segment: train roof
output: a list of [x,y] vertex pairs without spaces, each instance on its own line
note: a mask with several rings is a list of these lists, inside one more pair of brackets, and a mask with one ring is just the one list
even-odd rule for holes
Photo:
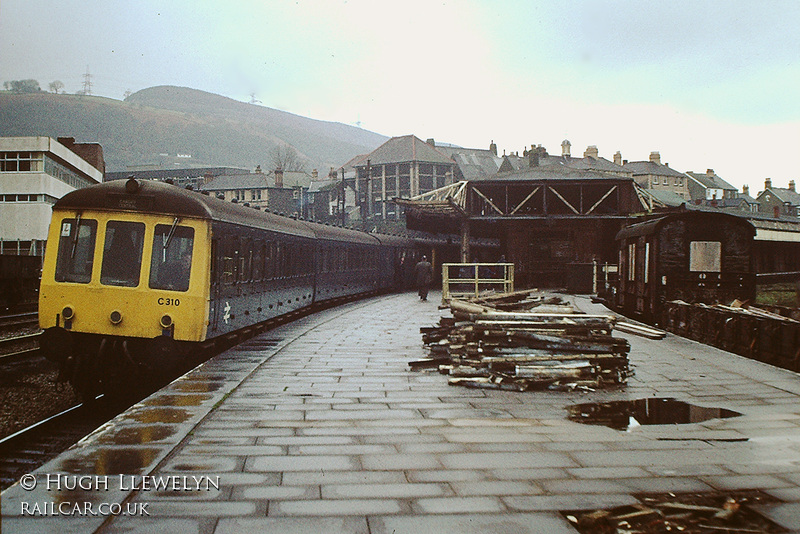
[[748,228],[754,236],[756,231],[754,226],[745,218],[735,215],[723,212],[695,211],[688,211],[669,214],[630,225],[624,228],[618,232],[615,239],[620,240],[638,236],[649,235],[658,231],[662,225],[675,220],[685,220],[690,223],[701,224],[713,224],[712,220],[727,220]]
[[306,223],[230,202],[165,183],[146,180],[136,180],[137,187],[130,181],[116,180],[72,191],[56,202],[54,209],[118,211],[159,214],[208,220],[214,220],[313,238],[316,234],[313,228]]
[[305,222],[306,226],[315,234],[317,239],[336,241],[342,241],[350,243],[358,243],[370,245],[379,245],[380,241],[370,234],[360,231],[341,227],[333,226],[310,222]]

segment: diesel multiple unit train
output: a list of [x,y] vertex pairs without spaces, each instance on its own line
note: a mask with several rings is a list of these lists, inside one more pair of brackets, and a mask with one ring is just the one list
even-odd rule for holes
[[404,284],[423,249],[430,251],[430,243],[394,236],[379,235],[292,219],[225,201],[168,184],[130,178],[73,191],[55,203],[40,286],[39,319],[43,331],[41,347],[47,357],[60,364],[62,379],[68,380],[85,399],[136,382],[136,377],[154,383],[197,361],[201,349],[252,326],[321,303],[388,290]]

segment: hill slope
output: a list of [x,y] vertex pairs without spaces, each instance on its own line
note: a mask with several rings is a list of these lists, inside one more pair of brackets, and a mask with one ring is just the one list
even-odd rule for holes
[[79,142],[97,142],[103,146],[107,171],[124,171],[130,166],[171,163],[178,153],[192,156],[181,161],[194,166],[230,166],[252,168],[259,164],[266,170],[272,166],[272,153],[276,146],[292,146],[309,169],[317,168],[323,176],[331,166],[337,168],[356,155],[369,152],[385,141],[387,137],[355,127],[337,123],[320,121],[265,107],[243,103],[224,97],[188,88],[162,86],[142,90],[121,101],[99,97],[42,93],[32,94],[15,94],[0,92],[0,136],[72,136]]

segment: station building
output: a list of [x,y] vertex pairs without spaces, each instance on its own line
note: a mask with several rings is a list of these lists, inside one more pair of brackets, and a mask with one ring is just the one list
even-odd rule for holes
[[54,203],[68,192],[102,182],[104,178],[105,165],[101,145],[94,143],[76,143],[74,138],[66,137],[55,139],[41,136],[31,137],[0,137],[0,255],[43,256],[44,249]]

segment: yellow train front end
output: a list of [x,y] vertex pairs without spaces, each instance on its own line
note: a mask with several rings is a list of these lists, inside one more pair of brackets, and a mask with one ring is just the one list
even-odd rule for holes
[[125,385],[137,376],[166,377],[193,355],[198,343],[206,339],[209,309],[210,222],[203,219],[140,211],[62,208],[55,205],[43,267],[39,306],[40,325],[43,329],[42,349],[48,358],[61,364],[62,379],[70,381],[85,399]]

